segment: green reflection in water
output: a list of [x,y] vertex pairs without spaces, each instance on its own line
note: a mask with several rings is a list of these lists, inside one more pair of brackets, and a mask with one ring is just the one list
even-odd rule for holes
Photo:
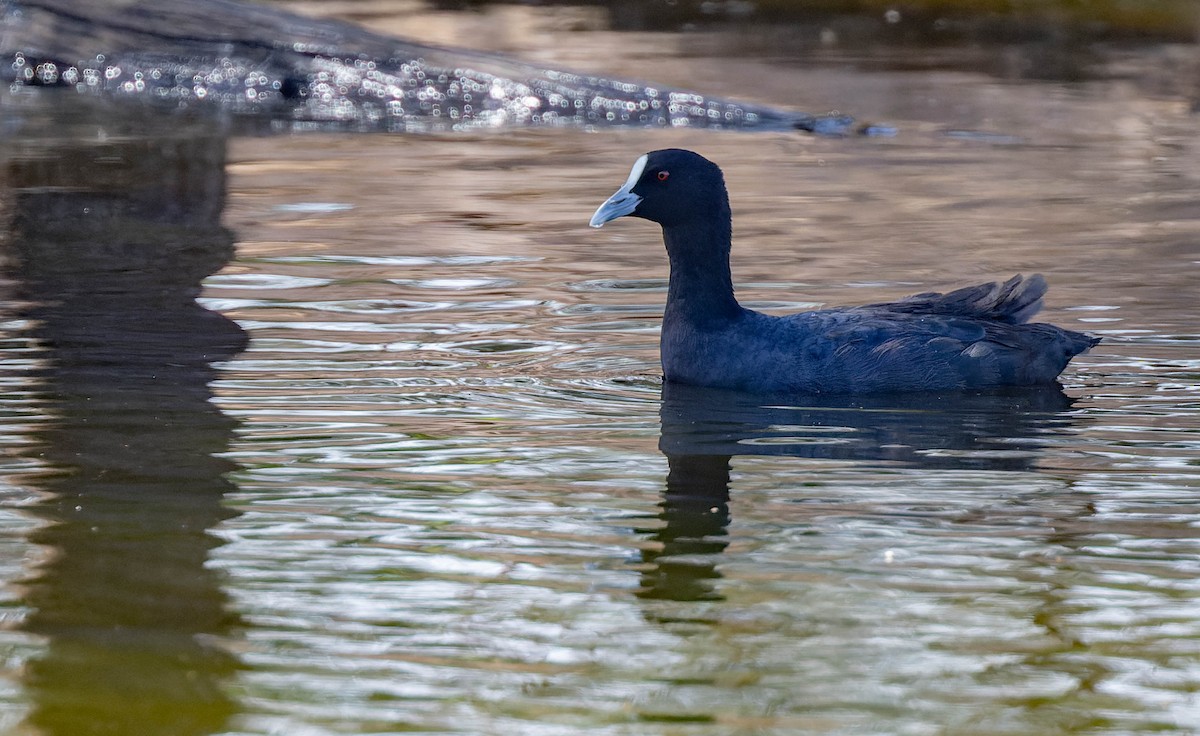
[[205,566],[210,551],[222,543],[210,530],[232,514],[221,501],[231,485],[222,475],[234,466],[217,455],[227,449],[235,424],[209,401],[214,361],[229,359],[244,347],[245,337],[236,324],[195,304],[200,281],[232,258],[232,236],[218,224],[224,196],[224,136],[217,126],[198,120],[155,120],[132,113],[81,106],[78,100],[46,101],[21,122],[30,132],[10,154],[7,166],[12,258],[9,272],[25,299],[33,337],[44,347],[36,377],[47,419],[30,439],[47,471],[33,482],[43,497],[28,510],[46,523],[30,537],[50,553],[26,582],[25,601],[33,610],[22,628],[46,639],[45,650],[26,669],[23,680],[33,704],[28,722],[44,734],[204,734],[222,731],[237,705],[224,691],[239,662],[220,643],[239,622],[228,609],[219,574]]

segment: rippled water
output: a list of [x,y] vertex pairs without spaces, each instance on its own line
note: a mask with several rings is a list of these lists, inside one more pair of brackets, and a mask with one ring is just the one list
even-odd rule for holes
[[[0,513],[4,724],[14,733],[939,734],[1193,733],[1200,725],[1200,501],[1200,313],[1194,289],[1200,262],[1200,150],[1187,104],[1115,81],[1016,84],[945,72],[883,73],[824,68],[803,72],[806,107],[836,103],[899,128],[896,138],[816,139],[789,134],[551,131],[450,137],[316,135],[228,140],[201,120],[143,146],[140,120],[100,141],[75,112],[58,120],[7,153],[4,203],[11,219],[3,291]],[[654,227],[628,219],[591,231],[585,221],[644,149],[692,146],[724,165],[735,201],[735,275],[743,301],[771,312],[878,300],[1023,272],[1044,272],[1051,283],[1047,320],[1106,337],[1064,374],[1065,390],[823,401],[662,388],[655,346],[667,267]],[[665,81],[719,66],[750,97],[789,103],[797,68],[677,58],[660,66]],[[714,94],[738,91],[717,73]]]

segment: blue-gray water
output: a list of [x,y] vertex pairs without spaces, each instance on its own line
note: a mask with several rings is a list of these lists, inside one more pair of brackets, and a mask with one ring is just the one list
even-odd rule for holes
[[[816,110],[840,106],[900,129],[894,138],[815,139],[794,134],[548,130],[460,136],[316,135],[229,139],[206,121],[97,123],[81,112],[30,107],[31,125],[6,147],[0,474],[2,728],[17,734],[883,734],[1188,734],[1200,729],[1200,362],[1196,282],[1200,265],[1200,151],[1187,101],[1113,79],[1071,84],[1015,82],[950,71],[884,72],[677,54],[673,38],[640,36],[665,84],[704,80],[712,93]],[[1044,272],[1051,283],[1046,319],[1106,337],[1064,374],[1065,391],[790,403],[661,388],[655,347],[667,266],[654,226],[627,219],[595,232],[585,222],[642,151],[669,145],[696,148],[725,166],[735,213],[734,271],[742,300],[770,311],[872,301],[1019,273]],[[576,67],[609,63],[582,33],[558,51]]]

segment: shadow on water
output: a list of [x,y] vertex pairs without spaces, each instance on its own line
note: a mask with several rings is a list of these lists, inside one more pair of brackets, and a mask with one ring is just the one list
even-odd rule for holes
[[640,597],[687,601],[720,599],[712,584],[722,576],[716,569],[717,557],[728,544],[731,459],[743,455],[775,455],[820,460],[865,462],[912,468],[1017,471],[1032,469],[1040,449],[1071,423],[1066,411],[1074,402],[1057,387],[1009,388],[977,393],[872,395],[859,397],[825,396],[771,398],[723,390],[664,384],[662,394],[660,451],[667,457],[669,469],[658,518],[662,525],[649,536],[659,547],[641,554],[649,568],[643,575]]
[[205,567],[210,551],[221,543],[210,531],[233,513],[221,503],[231,485],[223,476],[234,464],[218,456],[228,447],[236,423],[210,402],[214,362],[228,360],[245,348],[246,336],[235,323],[196,304],[201,280],[222,267],[233,255],[232,235],[218,224],[224,203],[225,135],[213,121],[150,116],[49,97],[20,115],[4,167],[5,255],[7,277],[15,281],[32,337],[42,348],[34,375],[46,419],[29,441],[46,470],[32,482],[41,498],[27,510],[44,523],[30,537],[48,553],[26,581],[24,599],[33,610],[21,627],[45,639],[43,653],[28,665],[23,679],[33,705],[28,722],[44,734],[206,734],[222,730],[236,706],[223,689],[239,662],[216,642],[237,624],[215,571]]

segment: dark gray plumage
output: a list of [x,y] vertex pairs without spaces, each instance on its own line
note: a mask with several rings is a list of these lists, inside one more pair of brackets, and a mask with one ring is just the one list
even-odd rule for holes
[[946,293],[922,293],[896,302],[805,312],[777,318],[740,307],[734,296],[729,263],[732,227],[728,198],[720,168],[697,153],[669,148],[639,157],[626,183],[597,210],[590,223],[595,227],[627,214],[660,223],[670,262],[670,280],[661,338],[662,367],[667,381],[761,392],[842,393],[983,388],[984,386],[1052,384],[1072,357],[1095,345],[1100,339],[1047,324],[1026,322],[1040,309],[1048,285],[1040,275],[972,286]]

